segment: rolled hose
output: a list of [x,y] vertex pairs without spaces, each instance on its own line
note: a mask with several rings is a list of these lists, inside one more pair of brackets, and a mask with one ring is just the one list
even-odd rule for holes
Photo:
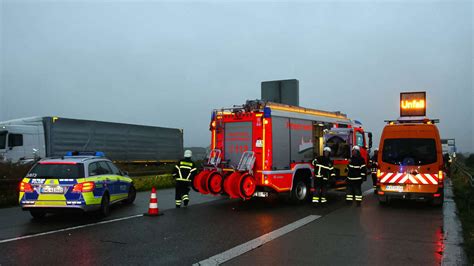
[[254,177],[248,173],[235,172],[225,179],[224,184],[224,191],[228,194],[230,198],[240,198],[246,200],[252,197],[256,190],[256,181]]
[[223,177],[220,173],[216,172],[213,172],[209,174],[206,179],[207,191],[214,195],[217,195],[221,193],[223,189]]
[[209,192],[207,189],[207,184],[206,186],[207,179],[210,174],[216,170],[207,170],[205,169],[196,175],[196,176],[193,181],[192,186],[194,190],[203,194],[208,194]]

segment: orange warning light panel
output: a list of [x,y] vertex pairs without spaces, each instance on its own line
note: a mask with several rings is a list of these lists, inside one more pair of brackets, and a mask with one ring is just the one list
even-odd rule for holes
[[400,94],[400,117],[415,116],[426,116],[426,92],[404,92]]

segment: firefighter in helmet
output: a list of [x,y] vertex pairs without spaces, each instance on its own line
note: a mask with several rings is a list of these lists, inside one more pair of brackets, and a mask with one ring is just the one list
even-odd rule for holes
[[182,203],[186,207],[189,202],[189,197],[190,185],[191,185],[197,170],[195,164],[191,159],[192,155],[192,151],[187,149],[184,153],[184,159],[180,160],[175,167],[173,172],[173,176],[176,181],[176,191],[175,198],[176,208],[180,208]]
[[352,156],[349,161],[348,168],[347,182],[346,199],[347,204],[353,201],[357,201],[357,206],[360,206],[362,201],[362,191],[361,186],[363,181],[366,177],[366,166],[365,162],[360,153],[360,147],[355,145],[352,149]]
[[[376,190],[377,182],[377,178],[378,160],[378,148],[374,149],[374,153],[370,160],[370,164],[372,181],[374,190]],[[376,191],[375,192],[376,194]]]
[[312,203],[326,203],[327,199],[326,197],[328,181],[330,177],[334,177],[335,175],[333,164],[332,160],[330,158],[331,150],[328,146],[323,149],[323,155],[318,158],[314,159],[312,163],[314,167],[314,187],[315,189],[313,194]]

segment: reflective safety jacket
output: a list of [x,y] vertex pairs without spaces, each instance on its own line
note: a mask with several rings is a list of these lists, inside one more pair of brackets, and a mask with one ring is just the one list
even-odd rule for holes
[[175,181],[191,182],[193,179],[195,175],[197,170],[193,161],[189,159],[183,159],[185,160],[180,160],[177,165],[176,164],[173,173],[173,177],[177,180]]
[[367,171],[366,164],[364,160],[361,156],[354,156],[349,160],[348,169],[348,173],[347,178],[350,180],[362,180],[366,175]]
[[378,165],[378,161],[376,160],[378,160],[377,156],[372,156],[372,158],[370,160],[370,170],[372,174],[375,174],[377,171]]
[[323,178],[323,180],[328,180],[330,176],[331,177],[334,177],[335,175],[333,164],[332,160],[330,158],[323,156],[322,156],[313,160],[312,164],[315,167],[314,174],[316,178]]

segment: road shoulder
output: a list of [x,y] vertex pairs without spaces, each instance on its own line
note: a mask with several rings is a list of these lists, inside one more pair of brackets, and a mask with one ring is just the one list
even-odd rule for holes
[[452,183],[450,179],[447,179],[445,186],[445,200],[443,208],[443,219],[444,241],[444,249],[442,261],[442,266],[455,265],[467,265],[467,258],[463,246],[462,226],[457,216],[457,210],[453,192]]

